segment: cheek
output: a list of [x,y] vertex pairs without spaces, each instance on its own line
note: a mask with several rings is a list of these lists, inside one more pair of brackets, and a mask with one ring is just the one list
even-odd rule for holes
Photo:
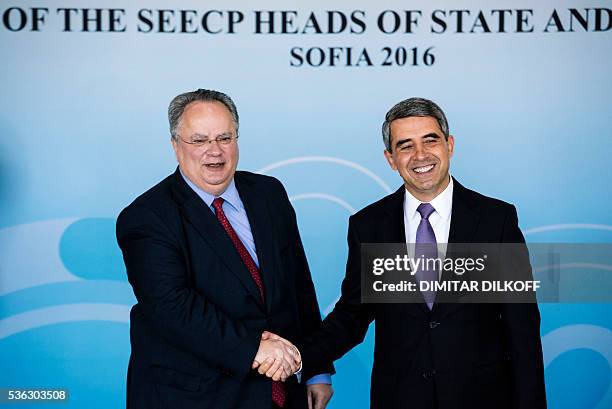
[[235,166],[238,162],[239,155],[238,154],[238,150],[236,150],[236,151],[230,154],[229,157],[229,162],[233,165]]
[[201,162],[200,161],[204,155],[203,153],[199,152],[196,150],[192,150],[188,152],[185,153],[188,155],[189,160],[197,162]]
[[451,157],[452,154],[453,153],[448,150],[444,151],[442,156],[441,158],[443,162],[447,165],[448,165],[450,157]]
[[186,158],[188,154],[183,147],[177,147],[179,148],[175,149],[176,156],[179,158],[185,159]]
[[399,158],[395,155],[388,157],[387,158],[388,162],[391,167],[393,170],[397,170],[401,167],[401,163]]
[[400,168],[405,170],[408,171],[408,169],[410,166],[411,160],[411,156],[409,155],[403,155],[399,160],[398,164]]

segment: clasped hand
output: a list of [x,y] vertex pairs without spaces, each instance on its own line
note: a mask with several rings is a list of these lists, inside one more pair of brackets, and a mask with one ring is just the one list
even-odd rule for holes
[[301,357],[297,348],[289,341],[277,335],[267,331],[264,331],[261,338],[259,348],[252,364],[252,368],[257,370],[261,374],[271,378],[275,381],[284,381],[298,371],[301,365]]

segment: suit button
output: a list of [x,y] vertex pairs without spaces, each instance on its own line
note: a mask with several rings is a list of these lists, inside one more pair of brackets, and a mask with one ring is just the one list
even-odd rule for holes
[[435,321],[431,321],[430,323],[429,321],[429,325],[430,329],[434,329],[435,328],[439,325],[440,325],[440,323]]
[[436,371],[434,370],[430,371],[429,371],[422,373],[422,377],[425,379],[429,379],[433,377],[436,373]]

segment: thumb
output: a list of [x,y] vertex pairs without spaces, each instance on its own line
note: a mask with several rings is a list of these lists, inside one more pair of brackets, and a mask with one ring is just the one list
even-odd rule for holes
[[264,331],[261,336],[262,341],[263,340],[266,340],[270,338],[272,334],[270,332],[266,331]]
[[309,389],[307,392],[308,408],[309,409],[313,409],[313,398],[312,393]]

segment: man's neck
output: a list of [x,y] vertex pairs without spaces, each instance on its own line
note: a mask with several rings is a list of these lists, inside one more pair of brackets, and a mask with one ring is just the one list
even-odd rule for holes
[[445,184],[439,188],[436,192],[432,193],[428,193],[416,192],[412,191],[405,183],[405,189],[415,198],[421,202],[428,203],[435,199],[437,197],[449,186],[451,178],[449,174]]

